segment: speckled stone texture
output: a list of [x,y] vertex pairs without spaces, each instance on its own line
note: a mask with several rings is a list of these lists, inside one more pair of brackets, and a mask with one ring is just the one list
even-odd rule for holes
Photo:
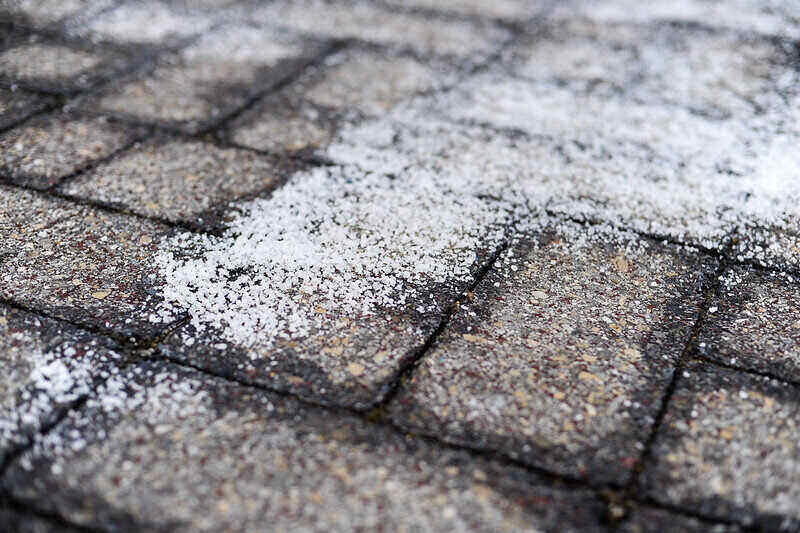
[[0,4],[0,20],[10,20],[27,27],[45,28],[81,15],[96,12],[112,4],[113,0],[3,0]]
[[[177,330],[161,344],[160,349],[165,357],[205,369],[219,375],[295,394],[318,403],[368,409],[383,398],[405,364],[415,357],[439,325],[446,309],[469,284],[461,282],[432,286],[426,296],[412,299],[401,310],[389,309],[379,314],[357,319],[340,317],[320,306],[314,311],[322,320],[322,326],[314,328],[309,334],[286,340],[278,340],[274,346],[240,346],[226,340],[211,328],[199,334],[191,324]],[[475,271],[487,260],[492,250],[476,250],[479,259],[474,267]]]
[[490,2],[479,0],[387,0],[387,4],[398,7],[423,9],[470,16],[493,17],[511,21],[524,22],[547,11],[550,6],[550,2],[532,2],[525,0],[497,0]]
[[795,387],[757,376],[745,375],[714,367],[697,365],[687,368],[670,403],[664,425],[655,442],[652,461],[645,468],[642,480],[646,491],[656,500],[694,510],[707,516],[727,518],[773,530],[796,531],[800,525],[800,513],[796,504],[800,496],[800,463],[798,459],[800,393]]
[[420,94],[451,84],[457,79],[455,71],[445,64],[426,64],[409,55],[388,55],[383,51],[348,49],[330,57],[320,66],[309,69],[302,78],[278,94],[264,100],[231,123],[226,136],[235,143],[258,149],[272,151],[292,151],[323,148],[328,144],[340,123],[352,123],[371,116],[381,116],[400,103]]
[[15,85],[41,91],[63,94],[70,94],[91,87],[125,69],[131,61],[119,50],[108,47],[101,49],[89,46],[85,43],[50,40],[39,35],[23,33],[6,41],[0,51],[0,82],[4,85]]
[[245,150],[221,148],[207,142],[189,141],[167,137],[157,137],[146,142],[138,144],[109,162],[101,164],[59,188],[62,193],[120,206],[143,215],[160,217],[173,221],[182,221],[202,227],[214,224],[213,215],[204,213],[214,206],[246,195],[271,190],[292,169],[290,164]]
[[108,373],[113,362],[120,359],[112,343],[62,323],[0,305],[0,465],[11,451],[29,441],[31,437],[58,414],[58,409],[63,409],[90,391],[96,379]]
[[708,318],[698,337],[700,353],[705,357],[726,364],[769,373],[790,381],[800,382],[800,309],[797,304],[800,300],[800,280],[791,275],[782,273],[758,271],[741,267],[733,267],[723,276],[719,295],[712,300]]
[[502,256],[458,312],[390,407],[392,419],[401,425],[471,446],[495,448],[527,462],[572,476],[624,483],[642,450],[674,366],[696,320],[703,277],[710,273],[714,263],[688,251],[635,241],[609,244],[577,231],[572,235],[547,234],[526,236]]
[[[266,394],[182,369],[160,366],[134,367],[122,380],[128,386],[121,390],[111,382],[87,403],[86,411],[71,417],[12,467],[4,485],[19,499],[62,514],[76,523],[97,526],[119,524],[118,515],[137,517],[152,531],[263,531],[265,523],[279,531],[547,531],[602,532],[598,522],[602,509],[587,491],[542,485],[536,477],[520,469],[472,457],[462,451],[443,449],[343,413],[313,409],[288,398]],[[572,509],[568,517],[552,512],[559,507]]]
[[0,131],[10,127],[34,113],[41,110],[50,103],[50,99],[27,91],[19,90],[0,89]]
[[375,3],[363,1],[342,2],[335,4],[319,0],[280,1],[264,4],[252,14],[253,19],[286,27],[315,36],[344,39],[350,38],[410,50],[419,54],[470,57],[474,60],[484,58],[500,47],[510,36],[509,32],[493,22],[482,20],[475,21],[449,20],[446,25],[436,17],[404,14],[385,10]]
[[148,287],[157,281],[149,256],[155,251],[159,238],[170,229],[161,225],[45,197],[37,193],[0,186],[0,251],[3,269],[0,278],[0,297],[43,312],[141,340],[152,338],[158,329],[143,315],[148,299]]
[[55,185],[65,178],[110,155],[133,141],[141,132],[136,129],[117,124],[105,118],[62,112],[39,116],[0,135],[0,179],[38,189],[46,189]]
[[320,51],[320,46],[300,41],[294,36],[268,27],[256,26],[229,25],[206,33],[175,55],[165,55],[153,72],[127,83],[118,83],[103,94],[97,103],[90,101],[87,106],[98,105],[100,109],[144,121],[155,121],[189,132],[195,132],[219,121],[238,108],[247,103],[248,99],[276,84],[299,69]]

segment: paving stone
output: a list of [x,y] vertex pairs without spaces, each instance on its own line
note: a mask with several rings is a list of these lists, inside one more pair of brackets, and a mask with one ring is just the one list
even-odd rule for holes
[[236,143],[257,149],[273,151],[293,151],[310,148],[321,148],[328,144],[341,121],[354,122],[366,116],[380,116],[401,102],[423,92],[437,89],[455,81],[455,72],[444,65],[424,64],[408,56],[388,56],[384,53],[361,50],[346,50],[327,59],[320,68],[314,68],[301,79],[292,84],[279,94],[265,99],[232,123],[228,136]]
[[793,53],[789,42],[716,29],[663,23],[646,25],[594,22],[583,19],[571,19],[546,26],[545,38],[538,34],[530,37],[530,43],[516,48],[517,61],[516,72],[527,78],[541,80],[555,79],[577,91],[600,95],[621,94],[638,102],[665,103],[681,106],[708,117],[744,116],[752,114],[782,98],[783,93],[792,90],[798,79],[791,66]]
[[510,36],[508,32],[492,22],[471,22],[460,20],[449,20],[391,12],[381,9],[372,3],[364,1],[329,3],[318,0],[304,0],[297,2],[278,1],[264,5],[253,12],[254,19],[272,24],[278,24],[311,34],[340,39],[356,39],[413,50],[419,54],[470,57],[476,61],[498,49]]
[[0,89],[0,130],[10,127],[34,113],[42,109],[51,102],[49,99],[32,93],[17,89],[16,90]]
[[755,32],[792,38],[800,37],[800,9],[795,2],[788,1],[730,0],[723,2],[710,2],[703,0],[659,0],[642,3],[635,0],[604,0],[600,1],[556,2],[551,14],[552,18],[561,17],[588,17],[595,20],[610,22],[620,21],[642,23],[657,21],[676,21],[682,24],[708,25],[716,27],[730,28],[745,32]]
[[51,419],[58,411],[89,392],[96,378],[109,372],[108,362],[120,359],[112,344],[58,322],[0,305],[0,415],[0,464],[16,447],[29,442],[32,435]]
[[227,114],[246,103],[249,98],[280,80],[298,68],[319,50],[315,47],[307,46],[284,33],[254,26],[228,26],[204,35],[196,42],[176,55],[167,57],[153,72],[138,80],[118,84],[105,93],[97,103],[89,102],[90,106],[98,105],[100,109],[134,117],[140,120],[167,122],[176,127],[192,132],[221,119]]
[[88,38],[95,42],[108,41],[129,44],[143,44],[159,46],[172,46],[190,37],[201,34],[213,26],[215,19],[207,13],[176,2],[171,3],[153,0],[127,1],[88,20],[78,19],[67,25],[70,35]]
[[[733,248],[732,253],[738,261],[749,262],[769,268],[785,270],[793,272],[800,272],[800,219],[797,215],[797,203],[790,200],[785,203],[790,205],[784,209],[777,210],[777,224],[771,226],[767,223],[750,227],[741,228],[737,235],[738,239]],[[793,198],[790,191],[784,190],[789,198]],[[775,181],[777,187],[782,187],[779,181]]]
[[557,232],[525,237],[497,262],[452,320],[389,409],[393,420],[405,427],[471,446],[499,449],[526,462],[572,476],[621,483],[627,479],[643,447],[676,362],[696,320],[703,277],[709,275],[713,262],[693,253],[640,242],[621,236],[592,235],[567,226]]
[[783,378],[800,382],[800,314],[795,303],[800,300],[800,282],[789,275],[763,272],[744,267],[733,267],[723,277],[719,295],[712,300],[710,313],[698,338],[700,353],[709,358],[724,363],[775,374]]
[[72,16],[76,16],[86,12],[94,12],[111,5],[112,0],[4,0],[0,5],[0,13],[26,26],[39,27],[49,26],[64,20]]
[[170,228],[128,216],[113,214],[55,199],[49,199],[37,193],[8,187],[0,186],[0,239],[3,271],[0,280],[0,297],[68,320],[96,327],[143,342],[154,337],[161,327],[150,323],[146,316],[139,316],[147,310],[148,292],[158,280],[151,257],[159,239]]
[[141,131],[118,124],[103,117],[95,117],[65,112],[58,112],[37,117],[0,135],[0,150],[3,154],[0,169],[3,178],[12,182],[39,189],[46,189],[60,182],[64,177],[69,176],[118,150],[134,140],[136,136],[141,135]]
[[701,513],[770,529],[792,531],[800,527],[800,513],[796,504],[800,496],[798,450],[800,431],[798,427],[800,395],[795,387],[757,376],[737,373],[716,367],[698,365],[687,368],[670,403],[664,423],[653,448],[653,464],[647,465],[642,478],[647,493],[657,500]]
[[[266,523],[276,530],[331,531],[381,530],[402,531],[602,531],[596,522],[601,508],[586,491],[544,485],[541,480],[522,470],[408,437],[342,413],[306,408],[289,398],[267,394],[170,366],[141,366],[108,383],[84,411],[73,415],[10,468],[4,484],[21,501],[32,501],[77,523],[103,528],[118,524],[114,512],[147,522],[149,530],[190,531],[261,531]],[[130,529],[141,530],[135,522]]]
[[543,11],[549,6],[549,2],[541,2],[533,3],[523,0],[501,0],[490,2],[478,0],[388,0],[387,4],[402,7],[413,7],[438,10],[443,12],[474,16],[493,17],[511,20],[528,20]]
[[187,222],[201,226],[213,224],[213,219],[204,213],[216,204],[229,201],[245,195],[270,189],[280,182],[283,173],[288,171],[288,165],[246,150],[217,147],[210,143],[198,141],[184,141],[172,138],[156,138],[135,146],[127,152],[97,167],[60,187],[59,191],[72,195],[121,206],[140,214]]
[[711,523],[694,518],[680,515],[657,509],[642,507],[636,507],[618,531],[622,533],[687,533],[691,532],[706,533],[739,533],[743,530],[739,527],[734,525]]
[[68,93],[88,88],[102,80],[112,76],[126,67],[127,61],[123,55],[107,50],[99,50],[83,46],[68,46],[64,44],[44,42],[35,35],[20,40],[0,53],[0,81],[7,85],[15,85],[32,88],[37,90],[60,93]]

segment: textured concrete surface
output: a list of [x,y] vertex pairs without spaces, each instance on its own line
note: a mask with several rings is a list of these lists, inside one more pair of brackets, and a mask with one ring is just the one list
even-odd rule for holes
[[529,463],[573,476],[624,483],[642,448],[675,364],[697,318],[700,281],[713,269],[713,263],[697,255],[634,240],[608,244],[602,235],[592,237],[573,227],[574,234],[566,232],[522,237],[500,260],[462,304],[458,312],[391,407],[392,418],[401,425],[468,445],[498,447]]
[[656,499],[693,508],[709,516],[721,516],[739,519],[742,523],[758,525],[772,529],[796,530],[800,524],[800,514],[797,509],[799,467],[797,460],[798,434],[798,393],[795,387],[757,376],[749,376],[722,369],[697,365],[687,368],[665,419],[665,425],[654,446],[654,466],[645,470],[644,481],[649,493]]
[[800,239],[800,6],[790,1],[476,0],[0,0],[0,531],[353,531],[724,532],[799,531],[798,386]]

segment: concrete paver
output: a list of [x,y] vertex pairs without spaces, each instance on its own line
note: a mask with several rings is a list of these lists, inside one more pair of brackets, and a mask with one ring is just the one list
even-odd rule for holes
[[711,300],[710,314],[698,338],[700,353],[704,356],[722,363],[771,373],[787,380],[800,381],[800,313],[796,304],[800,295],[800,283],[791,275],[756,271],[742,267],[733,267],[723,277],[719,296]]
[[636,507],[619,529],[622,533],[688,533],[692,532],[703,533],[741,533],[742,529],[735,525],[712,523],[688,516],[684,516],[657,509],[642,507]]
[[63,179],[122,148],[143,133],[137,129],[118,124],[103,117],[96,117],[66,112],[57,112],[36,117],[0,135],[0,150],[2,154],[0,162],[0,173],[5,180],[37,189],[46,189],[57,184]]
[[50,99],[33,93],[21,90],[0,89],[0,129],[5,129],[10,127],[34,113],[41,110],[50,103]]
[[647,465],[642,478],[648,494],[657,500],[691,509],[701,513],[778,530],[795,530],[800,523],[796,502],[800,494],[798,452],[798,392],[795,387],[757,376],[745,375],[722,369],[697,365],[687,368],[669,407],[663,428],[656,440],[653,451],[653,464]]
[[[189,132],[194,132],[222,118],[247,102],[250,97],[276,83],[300,66],[319,51],[318,47],[306,45],[290,35],[263,27],[226,26],[207,33],[174,56],[166,56],[153,72],[131,82],[118,84],[104,93],[96,104],[101,110],[134,117],[139,120],[162,122]],[[96,102],[92,101],[87,105],[94,106]]]
[[702,278],[710,274],[714,263],[690,253],[628,240],[609,243],[575,229],[571,232],[527,236],[502,257],[462,307],[390,407],[391,416],[398,424],[470,446],[497,448],[528,463],[572,476],[624,483],[641,452],[676,361],[688,339],[699,309]]
[[159,224],[113,214],[55,199],[48,199],[37,193],[2,186],[0,190],[0,238],[3,270],[0,280],[0,296],[29,308],[87,325],[102,328],[123,336],[132,335],[134,340],[152,338],[160,326],[153,325],[143,313],[150,297],[149,290],[156,281],[156,273],[149,258],[155,252],[158,240],[170,229]]
[[[109,382],[82,412],[73,414],[63,426],[40,442],[11,469],[4,485],[18,498],[63,514],[76,523],[97,526],[116,523],[115,513],[141,518],[151,530],[190,531],[262,531],[265,524],[277,530],[334,531],[374,530],[425,531],[603,531],[597,522],[601,508],[587,491],[543,486],[536,477],[520,469],[473,457],[461,451],[442,449],[345,414],[310,409],[289,398],[266,394],[170,366],[135,366],[119,383]],[[559,516],[553,509],[571,508],[570,517]]]
[[266,190],[278,184],[291,167],[271,158],[243,150],[217,147],[207,142],[182,140],[175,138],[156,137],[133,147],[110,161],[102,164],[63,185],[59,191],[82,198],[118,205],[144,215],[161,217],[174,221],[183,221],[201,226],[215,223],[203,213],[215,205],[252,193]]
[[96,378],[113,370],[111,364],[121,358],[111,342],[100,340],[90,334],[48,319],[0,305],[0,367],[2,371],[0,381],[0,465],[4,462],[11,451],[29,441],[57,412],[91,391]]

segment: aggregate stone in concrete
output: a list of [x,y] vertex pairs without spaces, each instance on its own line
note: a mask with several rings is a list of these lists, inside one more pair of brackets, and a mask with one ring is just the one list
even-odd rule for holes
[[[81,525],[139,530],[146,524],[149,531],[263,531],[265,524],[277,531],[602,531],[597,522],[602,508],[586,491],[547,484],[523,470],[416,439],[343,413],[307,407],[290,398],[269,394],[168,365],[142,365],[108,382],[81,412],[72,412],[66,421],[10,467],[4,485],[16,498],[58,513]],[[128,527],[119,523],[119,515],[133,521]]]
[[49,99],[32,93],[21,90],[0,89],[0,129],[4,129],[11,126],[43,108],[50,103]]
[[387,11],[370,2],[362,1],[330,3],[318,0],[287,1],[283,0],[263,5],[253,13],[254,19],[265,23],[276,24],[314,35],[342,39],[357,39],[410,50],[422,55],[468,56],[475,60],[486,57],[501,46],[510,36],[509,32],[493,22],[477,22],[407,14]]
[[366,116],[381,116],[401,102],[421,93],[439,88],[455,80],[455,74],[451,68],[437,64],[426,64],[409,56],[394,56],[381,52],[362,50],[347,50],[331,57],[280,93],[265,99],[232,123],[228,135],[235,143],[254,148],[273,151],[294,151],[303,149],[324,147],[331,139],[341,121],[353,122]]
[[618,530],[623,533],[741,533],[742,529],[735,525],[711,522],[658,509],[643,507],[636,507]]
[[765,378],[731,371],[717,367],[697,365],[686,369],[671,400],[665,420],[654,445],[652,460],[645,468],[642,479],[646,492],[657,500],[701,513],[777,530],[796,531],[800,524],[800,512],[796,504],[800,496],[800,464],[798,450],[800,438],[800,394],[796,387]]
[[138,339],[152,338],[158,329],[150,324],[147,318],[138,314],[148,303],[148,288],[157,281],[150,258],[156,248],[158,240],[169,229],[163,225],[48,198],[38,193],[2,186],[0,190],[0,241],[2,260],[2,274],[0,278],[0,297],[52,315]]
[[755,270],[743,267],[733,267],[723,276],[719,294],[713,298],[707,320],[698,337],[700,353],[706,357],[723,363],[770,373],[786,379],[800,382],[800,310],[797,304],[800,300],[800,280],[790,275]]
[[318,47],[307,45],[280,31],[256,26],[231,25],[205,34],[191,45],[173,56],[168,56],[150,73],[140,79],[120,83],[108,90],[97,103],[100,109],[134,117],[139,120],[165,122],[189,132],[193,132],[224,117],[232,111],[246,103],[250,97],[268,88],[299,68],[312,56],[319,51]]
[[64,112],[58,112],[36,117],[0,135],[0,158],[0,173],[3,179],[37,189],[46,189],[56,184],[64,178],[111,154],[134,140],[141,132],[136,129],[121,125],[102,117],[95,117]]
[[59,322],[41,317],[0,305],[0,404],[0,464],[16,446],[23,444],[61,409],[89,392],[95,378],[108,372],[108,363],[119,358],[111,343]]
[[275,159],[244,150],[218,147],[206,142],[157,137],[149,141],[136,145],[123,154],[66,183],[59,190],[68,194],[121,206],[140,214],[161,217],[175,221],[183,221],[202,226],[214,222],[203,213],[216,204],[237,198],[246,194],[265,190],[275,186],[287,170]]
[[529,463],[568,475],[599,481],[625,482],[641,453],[677,359],[686,343],[697,316],[703,277],[710,275],[714,262],[693,253],[620,236],[592,235],[566,225],[561,231],[524,237],[500,258],[459,311],[389,407],[390,417],[402,426],[470,446],[497,449]]

